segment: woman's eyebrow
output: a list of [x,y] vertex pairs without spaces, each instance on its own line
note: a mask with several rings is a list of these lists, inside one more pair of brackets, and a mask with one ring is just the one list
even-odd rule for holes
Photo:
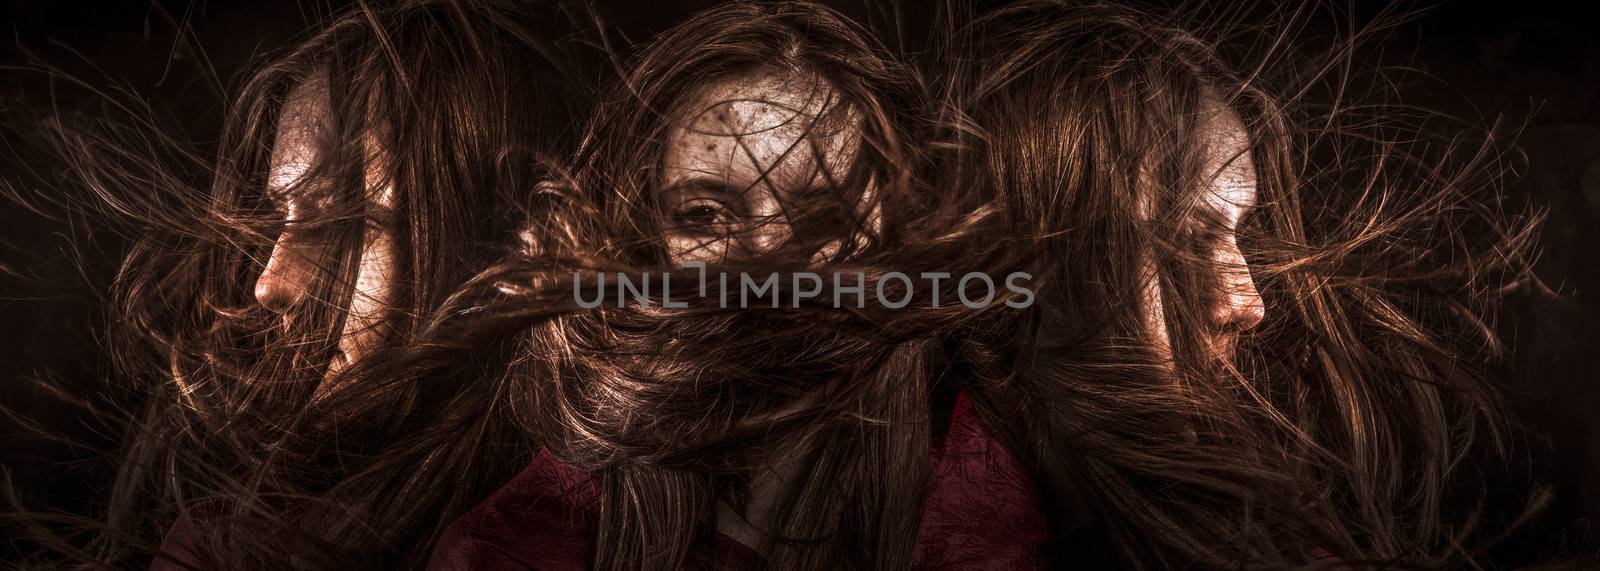
[[787,192],[788,195],[798,197],[812,197],[823,196],[829,193],[844,193],[846,189],[840,182],[825,178],[815,180],[803,188],[792,190]]

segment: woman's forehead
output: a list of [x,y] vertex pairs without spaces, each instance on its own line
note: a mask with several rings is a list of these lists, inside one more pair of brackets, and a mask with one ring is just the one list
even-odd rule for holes
[[690,93],[678,107],[680,111],[675,123],[688,131],[713,135],[736,136],[771,132],[792,138],[808,131],[814,136],[825,135],[841,130],[847,122],[834,120],[834,115],[847,112],[839,93],[825,81],[811,74],[800,74],[786,78],[770,71],[759,71],[717,79]]
[[1214,97],[1207,97],[1197,129],[1205,154],[1203,173],[1208,183],[1207,203],[1224,213],[1235,213],[1251,208],[1257,200],[1257,180],[1254,163],[1251,156],[1251,139],[1239,113]]
[[331,103],[327,81],[319,74],[313,74],[289,90],[280,112],[269,165],[269,191],[280,192],[294,187],[318,162],[320,155],[320,143],[328,137],[331,127]]
[[667,186],[688,177],[707,177],[742,186],[764,182],[805,185],[823,173],[842,179],[854,157],[859,139],[857,130],[837,92],[821,80],[783,78],[769,71],[729,77],[712,83],[694,93],[679,109],[685,110],[682,119],[671,125],[663,165]]

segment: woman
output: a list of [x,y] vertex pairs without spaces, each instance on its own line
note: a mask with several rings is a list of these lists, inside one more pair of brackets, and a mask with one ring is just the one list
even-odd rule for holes
[[[492,314],[526,323],[529,310],[561,317],[532,327],[516,378],[528,396],[514,408],[543,447],[523,473],[454,524],[439,541],[430,567],[442,569],[769,567],[805,569],[834,565],[877,568],[998,566],[1036,568],[1043,538],[1033,487],[973,415],[959,388],[935,382],[948,367],[928,326],[884,328],[883,307],[852,312],[813,305],[792,311],[787,272],[832,269],[878,274],[909,253],[898,246],[922,206],[912,174],[918,156],[909,148],[922,104],[913,78],[855,25],[817,5],[733,3],[697,14],[660,36],[636,57],[616,94],[601,103],[565,188],[547,187],[548,215],[535,224],[533,259],[509,261],[481,278],[509,296],[485,300],[459,328],[479,330]],[[573,305],[570,274],[540,270],[539,261],[564,257],[579,273],[578,294],[604,284],[593,270],[621,270],[637,275],[698,263],[712,276],[778,273],[783,309],[722,308],[712,294],[695,295],[694,269],[672,274],[685,308],[673,309],[659,290],[646,304],[603,304],[596,312],[569,312],[549,301]],[[554,296],[503,284],[542,282]]]
[[[122,465],[95,561],[119,561],[130,547],[150,549],[138,532],[185,509],[194,520],[170,533],[156,567],[198,560],[196,555],[236,540],[229,513],[276,489],[274,455],[315,426],[356,422],[355,411],[338,398],[352,368],[374,353],[408,341],[426,316],[466,279],[503,253],[518,219],[515,205],[561,142],[580,93],[548,55],[549,9],[493,2],[436,2],[427,0],[353,9],[252,75],[230,107],[208,188],[185,188],[160,159],[178,155],[181,168],[199,168],[197,154],[162,147],[156,159],[142,160],[136,143],[63,134],[76,173],[106,210],[142,232],[118,274],[116,294],[121,326],[113,340],[125,377],[146,379],[148,410],[132,432]],[[399,409],[411,396],[404,386],[380,393],[363,392],[363,398]],[[267,532],[264,542],[286,541]],[[250,565],[245,557],[225,565]]]
[[[1496,434],[1496,396],[1480,372],[1490,346],[1488,293],[1523,276],[1528,236],[1493,216],[1476,217],[1468,185],[1494,174],[1486,154],[1462,163],[1431,162],[1400,144],[1363,146],[1362,136],[1383,132],[1353,116],[1305,117],[1271,94],[1266,70],[1230,66],[1208,43],[1153,14],[1103,5],[1032,1],[1001,9],[967,25],[947,54],[953,80],[947,92],[959,134],[944,171],[949,188],[974,189],[975,201],[998,200],[1005,208],[993,231],[1029,250],[1021,264],[1035,277],[1040,300],[1001,330],[1017,334],[967,340],[996,382],[976,391],[988,418],[1006,424],[1012,448],[1043,484],[1060,561],[1071,561],[1095,533],[1109,534],[1113,562],[1136,569],[1273,567],[1382,561],[1427,567],[1457,564],[1477,547],[1473,526],[1446,494],[1474,439]],[[1487,223],[1490,244],[1465,244],[1459,229],[1464,222]],[[1330,128],[1322,138],[1295,129],[1296,122]],[[1308,159],[1326,148],[1344,151],[1317,165]]]

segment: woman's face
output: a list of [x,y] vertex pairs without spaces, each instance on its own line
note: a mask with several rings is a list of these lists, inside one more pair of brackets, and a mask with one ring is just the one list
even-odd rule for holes
[[[1214,232],[1207,234],[1205,247],[1213,267],[1213,292],[1202,293],[1211,301],[1206,316],[1205,333],[1208,353],[1225,362],[1231,362],[1239,336],[1259,324],[1265,317],[1263,302],[1255,286],[1250,269],[1238,243],[1238,225],[1255,205],[1257,197],[1256,171],[1250,153],[1250,139],[1238,114],[1214,98],[1209,101],[1198,130],[1207,151],[1203,172],[1207,180],[1200,207],[1207,224],[1215,224]],[[1152,279],[1147,286],[1145,297],[1146,316],[1158,347],[1169,356],[1171,347],[1159,288]]]
[[[289,226],[280,234],[253,290],[259,305],[280,315],[286,329],[304,304],[320,302],[308,298],[318,278],[331,270],[331,264],[339,258],[321,229],[295,228],[294,223],[316,220],[331,203],[332,183],[324,177],[313,177],[323,156],[320,144],[331,137],[331,106],[326,80],[316,75],[293,88],[285,101],[273,145],[266,190]],[[331,376],[381,343],[385,333],[386,309],[395,301],[395,234],[387,224],[369,224],[365,231],[353,296],[346,310],[337,352],[328,369]],[[368,199],[379,213],[393,207],[393,187],[368,183]]]
[[[836,92],[817,81],[786,79],[769,72],[757,72],[716,81],[689,95],[671,126],[662,161],[662,175],[655,192],[670,261],[677,266],[689,261],[708,263],[766,253],[797,236],[812,239],[837,231],[855,217],[819,212],[815,205],[837,195],[860,146],[856,122],[839,102]],[[837,251],[838,242],[821,245],[819,255]],[[859,196],[837,204],[866,204]],[[796,210],[800,204],[808,205],[804,214]],[[810,224],[815,230],[794,228]]]

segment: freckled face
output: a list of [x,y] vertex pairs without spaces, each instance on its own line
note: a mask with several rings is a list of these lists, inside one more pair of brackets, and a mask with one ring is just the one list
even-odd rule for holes
[[[1211,211],[1207,214],[1221,226],[1209,246],[1210,258],[1215,270],[1215,294],[1208,314],[1207,335],[1210,353],[1223,360],[1231,360],[1239,335],[1255,327],[1265,318],[1265,309],[1238,241],[1238,225],[1255,205],[1257,198],[1257,182],[1255,168],[1250,153],[1250,139],[1238,114],[1212,99],[1199,131],[1208,150],[1204,172],[1211,174],[1201,207]],[[1170,343],[1159,291],[1152,280],[1145,293],[1148,322],[1158,345],[1170,355]]]
[[[267,192],[284,216],[287,228],[280,234],[253,291],[257,301],[263,307],[281,315],[286,328],[291,323],[298,307],[309,301],[310,290],[337,257],[325,239],[315,230],[295,227],[295,223],[313,221],[329,204],[330,182],[313,174],[323,157],[319,144],[331,135],[331,107],[326,80],[316,75],[291,89],[282,110],[270,160]],[[386,224],[369,224],[364,233],[364,243],[351,302],[342,327],[337,354],[329,367],[331,376],[380,343],[384,334],[387,308],[395,301],[395,232]],[[380,214],[393,206],[393,188],[370,175],[368,198]]]
[[[669,256],[673,264],[714,261],[763,254],[795,238],[798,220],[825,222],[814,227],[827,232],[829,226],[847,224],[850,217],[797,211],[796,204],[817,204],[815,197],[839,192],[838,185],[845,179],[860,145],[854,122],[843,109],[835,91],[820,82],[779,77],[771,73],[752,73],[717,81],[692,94],[679,109],[683,110],[669,131],[656,193]],[[821,256],[838,249],[837,243],[821,246]]]
[[1223,225],[1220,237],[1211,247],[1212,261],[1217,271],[1219,295],[1211,307],[1209,315],[1213,352],[1230,357],[1240,334],[1257,326],[1265,317],[1265,308],[1238,242],[1238,228],[1242,220],[1256,204],[1258,191],[1255,167],[1250,155],[1250,140],[1236,112],[1214,113],[1209,131],[1213,141],[1208,170],[1216,173],[1205,206],[1216,214]]

